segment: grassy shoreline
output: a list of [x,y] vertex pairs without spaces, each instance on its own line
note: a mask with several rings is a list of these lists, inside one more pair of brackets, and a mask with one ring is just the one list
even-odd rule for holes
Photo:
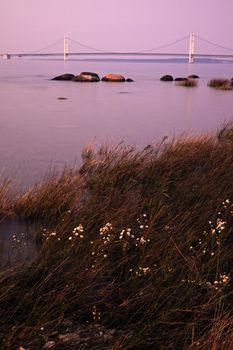
[[218,139],[207,136],[194,137],[175,141],[171,144],[162,143],[156,147],[148,146],[141,153],[130,147],[102,148],[95,153],[91,148],[84,151],[84,163],[79,170],[65,170],[63,174],[51,177],[22,194],[11,194],[7,182],[0,188],[0,219],[11,217],[38,224],[34,234],[41,252],[32,265],[0,273],[0,343],[4,349],[17,349],[21,346],[27,349],[109,349],[113,350],[174,349],[230,350],[233,338],[232,266],[233,250],[232,228],[233,220],[233,143],[225,131],[225,137]]

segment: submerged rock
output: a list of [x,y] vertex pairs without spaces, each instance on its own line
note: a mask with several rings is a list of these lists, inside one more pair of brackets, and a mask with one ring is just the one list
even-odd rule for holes
[[80,73],[80,75],[73,77],[72,81],[79,82],[99,82],[100,80],[100,79],[98,75],[98,74],[90,72],[84,72]]
[[233,90],[233,85],[231,80],[227,79],[224,79],[221,78],[217,79],[211,79],[208,83],[207,85],[210,87],[215,88],[221,90]]
[[179,77],[174,79],[176,81],[186,81],[189,79],[184,77],[183,77]]
[[176,81],[175,83],[177,86],[190,87],[196,87],[197,85],[197,81],[194,79],[187,78],[185,79]]
[[173,81],[174,80],[172,76],[170,75],[165,75],[161,77],[160,80],[161,81]]
[[74,74],[65,73],[65,74],[58,76],[55,77],[50,80],[66,81],[72,80],[74,78]]
[[199,79],[199,76],[194,74],[193,75],[189,75],[188,78],[193,79]]
[[104,76],[101,80],[107,82],[125,82],[125,78],[121,75],[117,74],[108,74]]

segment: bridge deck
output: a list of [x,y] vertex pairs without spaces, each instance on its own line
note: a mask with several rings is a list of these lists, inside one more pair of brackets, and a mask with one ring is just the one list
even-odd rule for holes
[[[164,56],[165,57],[173,57],[188,58],[188,53],[151,53],[119,52],[94,53],[88,52],[70,52],[67,56],[67,57],[72,56],[131,56],[156,57],[156,56],[160,57]],[[11,57],[46,57],[50,56],[53,57],[57,57],[64,56],[64,52],[60,53],[62,52],[58,53],[32,53],[34,54],[28,53],[9,53],[7,54]],[[195,53],[194,57],[197,58],[229,58],[229,59],[233,58],[233,54],[211,54]],[[4,57],[4,54],[0,54],[0,56]]]

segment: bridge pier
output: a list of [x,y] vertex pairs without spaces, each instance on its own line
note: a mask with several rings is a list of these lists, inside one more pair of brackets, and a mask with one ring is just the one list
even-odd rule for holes
[[11,59],[11,55],[7,53],[6,53],[4,54],[3,55],[3,60],[7,60]]

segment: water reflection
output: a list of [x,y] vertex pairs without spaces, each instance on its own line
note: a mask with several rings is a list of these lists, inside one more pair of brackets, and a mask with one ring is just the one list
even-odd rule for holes
[[26,266],[30,265],[36,258],[38,253],[38,247],[35,240],[35,236],[36,226],[31,224],[27,223],[14,219],[8,219],[0,224],[0,270],[4,270],[10,268],[23,265]]

